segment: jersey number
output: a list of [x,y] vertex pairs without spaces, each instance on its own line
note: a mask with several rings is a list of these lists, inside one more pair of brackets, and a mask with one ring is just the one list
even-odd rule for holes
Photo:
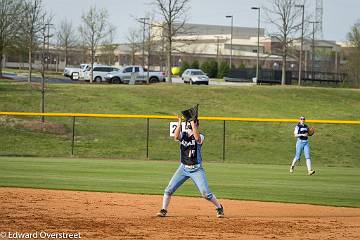
[[[174,137],[174,135],[176,128],[178,124],[178,122],[170,122],[170,137]],[[185,123],[183,121],[182,123],[182,127],[181,131],[183,131],[183,129],[187,129],[187,127]]]

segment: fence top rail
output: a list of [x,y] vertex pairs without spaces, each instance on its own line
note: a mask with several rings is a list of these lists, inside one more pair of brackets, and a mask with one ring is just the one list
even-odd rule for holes
[[[0,115],[15,116],[37,116],[60,117],[83,117],[106,118],[117,118],[140,119],[177,119],[177,116],[165,115],[141,115],[119,114],[97,114],[75,113],[47,113],[25,112],[0,112]],[[276,122],[295,123],[299,121],[298,119],[284,119],[262,118],[245,118],[223,117],[209,117],[203,116],[205,117],[199,117],[199,120],[222,121],[228,121],[251,122]],[[309,123],[336,124],[360,124],[360,120],[311,120],[311,119],[306,121]]]

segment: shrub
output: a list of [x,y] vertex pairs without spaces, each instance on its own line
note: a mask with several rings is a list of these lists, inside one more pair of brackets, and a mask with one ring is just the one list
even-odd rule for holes
[[202,64],[201,68],[209,77],[210,78],[216,78],[218,74],[218,66],[216,61],[214,60],[207,60]]
[[198,60],[194,60],[191,65],[191,68],[195,69],[199,69],[200,67],[199,61]]
[[183,61],[180,68],[180,72],[179,75],[181,76],[184,71],[189,68],[190,68],[190,64],[186,61]]
[[220,64],[218,72],[218,78],[222,78],[221,79],[225,77],[223,76],[226,76],[230,69],[229,64],[228,62],[222,61]]

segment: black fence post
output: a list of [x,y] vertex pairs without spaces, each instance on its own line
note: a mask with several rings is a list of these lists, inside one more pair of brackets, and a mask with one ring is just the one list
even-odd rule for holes
[[72,137],[71,152],[71,156],[74,156],[74,147],[75,131],[75,116],[73,116],[72,129]]
[[146,158],[149,158],[149,123],[150,119],[148,117],[147,119],[147,129],[146,144]]
[[223,124],[223,163],[225,160],[225,146],[226,142],[225,141],[226,127],[226,122],[224,119]]

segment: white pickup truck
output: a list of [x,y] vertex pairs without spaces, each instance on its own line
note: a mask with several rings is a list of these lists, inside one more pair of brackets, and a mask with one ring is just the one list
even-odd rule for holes
[[163,72],[147,72],[147,70],[143,69],[142,66],[134,65],[132,66],[127,66],[122,68],[117,71],[114,71],[109,73],[105,75],[105,80],[110,83],[120,84],[121,83],[130,83],[132,79],[135,83],[137,82],[144,83],[148,82],[147,81],[147,78],[149,78],[149,83],[164,82],[165,80],[165,73]]
[[80,64],[80,68],[65,68],[64,70],[64,74],[62,74],[66,77],[68,77],[73,80],[77,80],[81,77],[83,77],[83,75],[84,71],[88,68],[89,64]]

